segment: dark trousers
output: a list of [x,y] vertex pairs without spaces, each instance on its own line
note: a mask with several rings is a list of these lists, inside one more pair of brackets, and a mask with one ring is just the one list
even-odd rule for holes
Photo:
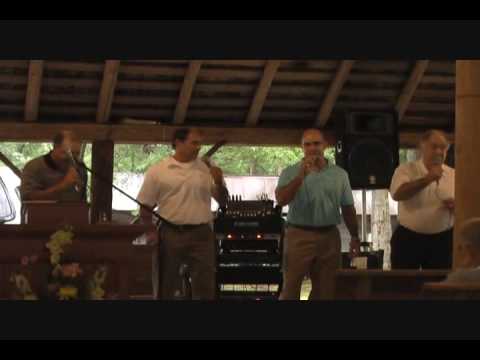
[[162,225],[159,235],[159,245],[153,253],[152,270],[152,276],[154,299],[174,300],[183,291],[184,279],[181,273],[181,268],[184,263],[188,266],[191,283],[191,296],[193,300],[214,300],[216,296],[216,284],[215,280],[216,264],[215,239],[214,234],[209,225],[205,224],[188,230],[180,230],[167,225]]
[[448,230],[437,234],[422,234],[414,232],[400,225],[398,225],[391,238],[391,263],[392,269],[451,269],[452,265],[452,257],[453,249],[452,245],[453,239],[453,229]]

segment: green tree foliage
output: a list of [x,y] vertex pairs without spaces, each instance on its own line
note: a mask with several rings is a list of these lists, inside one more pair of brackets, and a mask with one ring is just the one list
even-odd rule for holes
[[[278,176],[284,168],[301,160],[304,155],[300,147],[273,147],[251,146],[224,146],[213,156],[213,160],[223,171],[226,176]],[[141,145],[135,144],[116,144],[114,154],[114,183],[122,188],[126,186],[119,178],[119,173],[144,174],[150,166],[173,153],[170,145],[156,144]],[[0,151],[6,156],[21,170],[29,160],[47,154],[52,148],[51,143],[14,143],[0,142]],[[89,142],[85,148],[83,160],[86,165],[91,168],[92,152],[92,146]],[[334,148],[326,149],[325,156],[330,161],[334,161]],[[87,189],[87,198],[90,199],[92,178],[90,174]],[[201,151],[200,156],[208,150],[211,146],[204,146]],[[127,181],[124,176],[123,181]]]
[[[214,160],[217,165],[223,169],[225,175],[233,175],[270,176],[278,176],[284,168],[297,162],[303,158],[303,153],[301,147],[279,147],[239,146],[227,146],[220,149],[218,153],[214,155]],[[334,149],[328,149],[325,153],[326,158],[333,162],[334,159]]]
[[[250,146],[224,146],[213,156],[213,160],[217,166],[223,169],[225,175],[236,176],[243,176],[247,175],[258,176],[278,176],[285,167],[299,161],[303,156],[302,150],[298,147],[272,147]],[[165,145],[116,145],[115,150],[115,172],[143,173],[154,163],[172,154],[171,146]],[[334,156],[334,149],[328,149],[325,154],[329,160],[333,160]],[[205,145],[201,151],[200,156],[206,152],[210,147]]]
[[223,169],[225,175],[244,175],[267,176],[272,176],[279,175],[282,169],[300,160],[303,155],[300,148],[276,147],[268,147],[252,146],[248,147],[232,146],[225,146],[214,155],[213,159],[218,166]]
[[[213,157],[214,162],[223,169],[225,175],[236,176],[250,175],[255,176],[278,176],[284,168],[302,159],[303,153],[300,147],[273,147],[251,146],[223,146]],[[114,173],[130,173],[143,174],[151,165],[172,154],[171,145],[155,144],[144,145],[132,144],[116,144],[114,155]],[[50,143],[0,143],[0,151],[5,155],[21,170],[29,160],[48,153],[52,147]],[[83,160],[88,167],[91,163],[91,144],[87,144]],[[330,161],[334,161],[334,150],[331,148],[326,150],[325,155]],[[203,146],[200,155],[204,154],[211,146]]]
[[160,145],[147,145],[125,144],[115,145],[114,158],[114,172],[145,173],[150,166],[162,159],[168,156],[172,153],[171,146],[159,144]]
[[0,150],[14,165],[20,169],[22,169],[29,160],[47,153],[52,149],[52,145],[49,143],[22,143],[0,142]]

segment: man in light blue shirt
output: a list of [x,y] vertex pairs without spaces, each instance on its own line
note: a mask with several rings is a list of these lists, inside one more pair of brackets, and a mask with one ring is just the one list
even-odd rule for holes
[[324,151],[328,145],[321,131],[317,129],[307,129],[302,136],[302,146],[304,153],[304,159],[298,163],[284,169],[279,179],[276,191],[276,199],[280,206],[290,205],[287,217],[288,226],[285,237],[284,256],[284,280],[282,293],[279,299],[286,300],[296,300],[300,298],[301,285],[305,275],[309,274],[312,282],[312,290],[310,294],[310,299],[333,299],[335,290],[335,274],[341,263],[341,240],[337,225],[341,223],[342,214],[351,236],[350,248],[353,256],[359,252],[358,228],[352,192],[346,171],[339,167],[329,163],[324,157]]

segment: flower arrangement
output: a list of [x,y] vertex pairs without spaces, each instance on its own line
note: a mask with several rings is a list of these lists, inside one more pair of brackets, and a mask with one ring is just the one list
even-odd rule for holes
[[[102,300],[105,296],[105,291],[103,288],[107,274],[107,267],[104,265],[98,266],[92,276],[86,276],[85,272],[80,263],[74,261],[68,255],[69,249],[73,242],[74,234],[72,227],[67,226],[53,233],[46,245],[48,252],[48,266],[46,288],[42,289],[41,293],[37,294],[33,291],[27,276],[21,271],[16,271],[11,275],[10,280],[13,284],[14,288],[14,297],[18,299],[27,300],[35,300],[45,298],[53,300]],[[37,262],[40,256],[34,255],[29,257],[27,256],[22,257],[21,264],[23,269]]]

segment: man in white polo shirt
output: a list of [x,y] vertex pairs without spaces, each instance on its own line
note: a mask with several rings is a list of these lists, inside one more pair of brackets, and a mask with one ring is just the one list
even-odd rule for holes
[[[178,289],[180,267],[183,263],[188,265],[192,283],[192,299],[211,300],[215,298],[215,240],[212,228],[211,198],[213,197],[222,205],[226,202],[228,195],[221,169],[214,166],[209,166],[198,157],[203,139],[202,133],[196,129],[181,128],[174,133],[172,145],[175,150],[175,154],[150,167],[145,176],[144,182],[137,198],[139,202],[152,208],[157,207],[157,213],[166,220],[161,224],[159,235],[159,269],[162,299],[175,299],[175,293]],[[141,208],[141,219],[146,223],[152,223],[152,215],[148,210]]]
[[455,170],[444,164],[449,145],[446,136],[441,130],[429,130],[422,136],[420,146],[421,156],[420,160],[400,165],[396,170],[392,179],[390,190],[393,199],[398,201],[398,218],[399,224],[391,238],[391,263],[393,269],[450,269],[452,264],[452,246],[454,215],[454,196]]

